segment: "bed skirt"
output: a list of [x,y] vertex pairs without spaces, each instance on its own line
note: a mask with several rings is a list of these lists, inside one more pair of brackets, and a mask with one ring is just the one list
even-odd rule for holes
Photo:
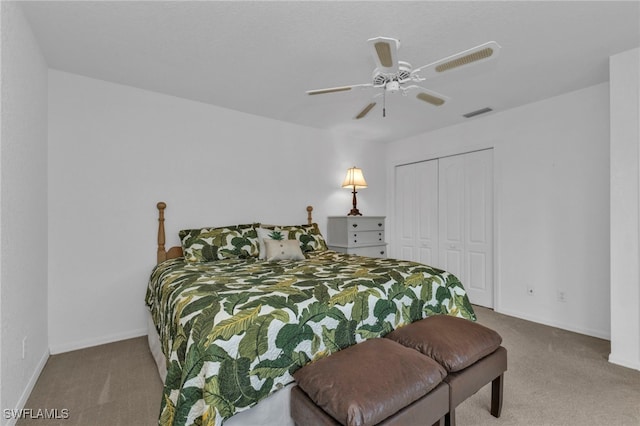
[[[294,384],[293,383],[269,396],[250,409],[241,412],[232,417],[223,424],[226,426],[294,426],[294,423],[289,414],[290,410],[290,391]],[[150,350],[156,364],[161,379],[164,384],[167,371],[165,357],[162,351],[160,340],[152,319],[150,312],[147,313],[148,341]],[[158,399],[162,396],[158,394]]]

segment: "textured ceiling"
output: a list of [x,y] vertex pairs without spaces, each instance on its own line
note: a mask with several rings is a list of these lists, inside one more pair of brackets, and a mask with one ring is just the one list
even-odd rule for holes
[[[311,1],[289,2],[151,1],[43,2],[25,2],[21,4],[51,68],[186,98],[265,117],[325,129],[368,140],[389,141],[469,120],[461,115],[487,106],[500,111],[603,82],[608,81],[608,56],[640,46],[640,3],[636,1],[551,1],[545,2],[503,1],[337,2]],[[394,37],[401,41],[399,58],[417,67],[492,40],[503,46],[498,59],[423,82],[423,86],[452,98],[443,107],[435,107],[397,93],[386,97],[386,118],[378,106],[362,120],[353,119],[377,92],[372,89],[313,96],[306,95],[305,90],[371,82],[374,65],[366,39],[378,36]]]

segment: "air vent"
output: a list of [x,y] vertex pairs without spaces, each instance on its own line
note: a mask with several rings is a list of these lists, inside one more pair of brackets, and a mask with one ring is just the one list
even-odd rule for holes
[[486,107],[481,109],[464,114],[463,115],[464,117],[469,118],[486,113],[493,111],[492,108]]

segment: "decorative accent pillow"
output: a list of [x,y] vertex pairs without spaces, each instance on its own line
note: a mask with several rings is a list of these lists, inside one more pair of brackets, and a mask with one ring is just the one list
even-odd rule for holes
[[285,260],[301,260],[305,259],[297,240],[270,240],[268,239],[264,241],[266,249],[266,258],[268,261]]
[[204,262],[224,259],[257,257],[259,253],[259,248],[257,232],[253,224],[245,224],[225,227],[194,229],[190,230],[181,230],[179,233],[182,245],[184,257],[187,262]]
[[264,243],[267,240],[274,240],[279,241],[288,239],[288,232],[277,228],[271,229],[260,227],[256,228],[259,244],[259,259],[266,259],[266,247]]
[[290,240],[295,239],[299,241],[301,250],[304,252],[317,251],[322,251],[327,250],[327,244],[318,227],[317,223],[312,223],[311,225],[285,226],[281,227],[281,229],[288,231]]

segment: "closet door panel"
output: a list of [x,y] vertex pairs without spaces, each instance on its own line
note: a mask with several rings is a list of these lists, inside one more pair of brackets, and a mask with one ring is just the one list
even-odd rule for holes
[[417,200],[418,207],[417,212],[418,233],[417,240],[417,245],[419,249],[419,255],[418,262],[430,265],[436,265],[438,262],[438,235],[439,231],[438,218],[438,160],[433,160],[417,163],[414,166],[416,170]]
[[466,264],[465,285],[472,303],[488,307],[493,307],[493,167],[493,150],[486,150],[470,153],[464,155],[465,180],[465,226],[467,231],[464,244],[467,255]]
[[415,213],[416,207],[415,203],[417,186],[415,180],[415,168],[411,165],[396,167],[396,184],[395,192],[396,196],[395,211],[395,215],[397,219],[396,226],[396,237],[398,254],[396,256],[401,259],[415,261],[417,260],[416,243],[416,234]]
[[395,211],[397,220],[396,227],[396,237],[398,252],[396,256],[402,259],[414,261],[435,266],[438,260],[438,160],[433,160],[396,167],[396,188],[395,192],[396,196]]
[[464,205],[465,201],[464,192],[464,158],[460,156],[453,156],[439,159],[439,188],[438,192],[439,204],[439,237],[440,267],[454,274],[464,283],[465,275],[463,267],[465,223],[464,218]]

